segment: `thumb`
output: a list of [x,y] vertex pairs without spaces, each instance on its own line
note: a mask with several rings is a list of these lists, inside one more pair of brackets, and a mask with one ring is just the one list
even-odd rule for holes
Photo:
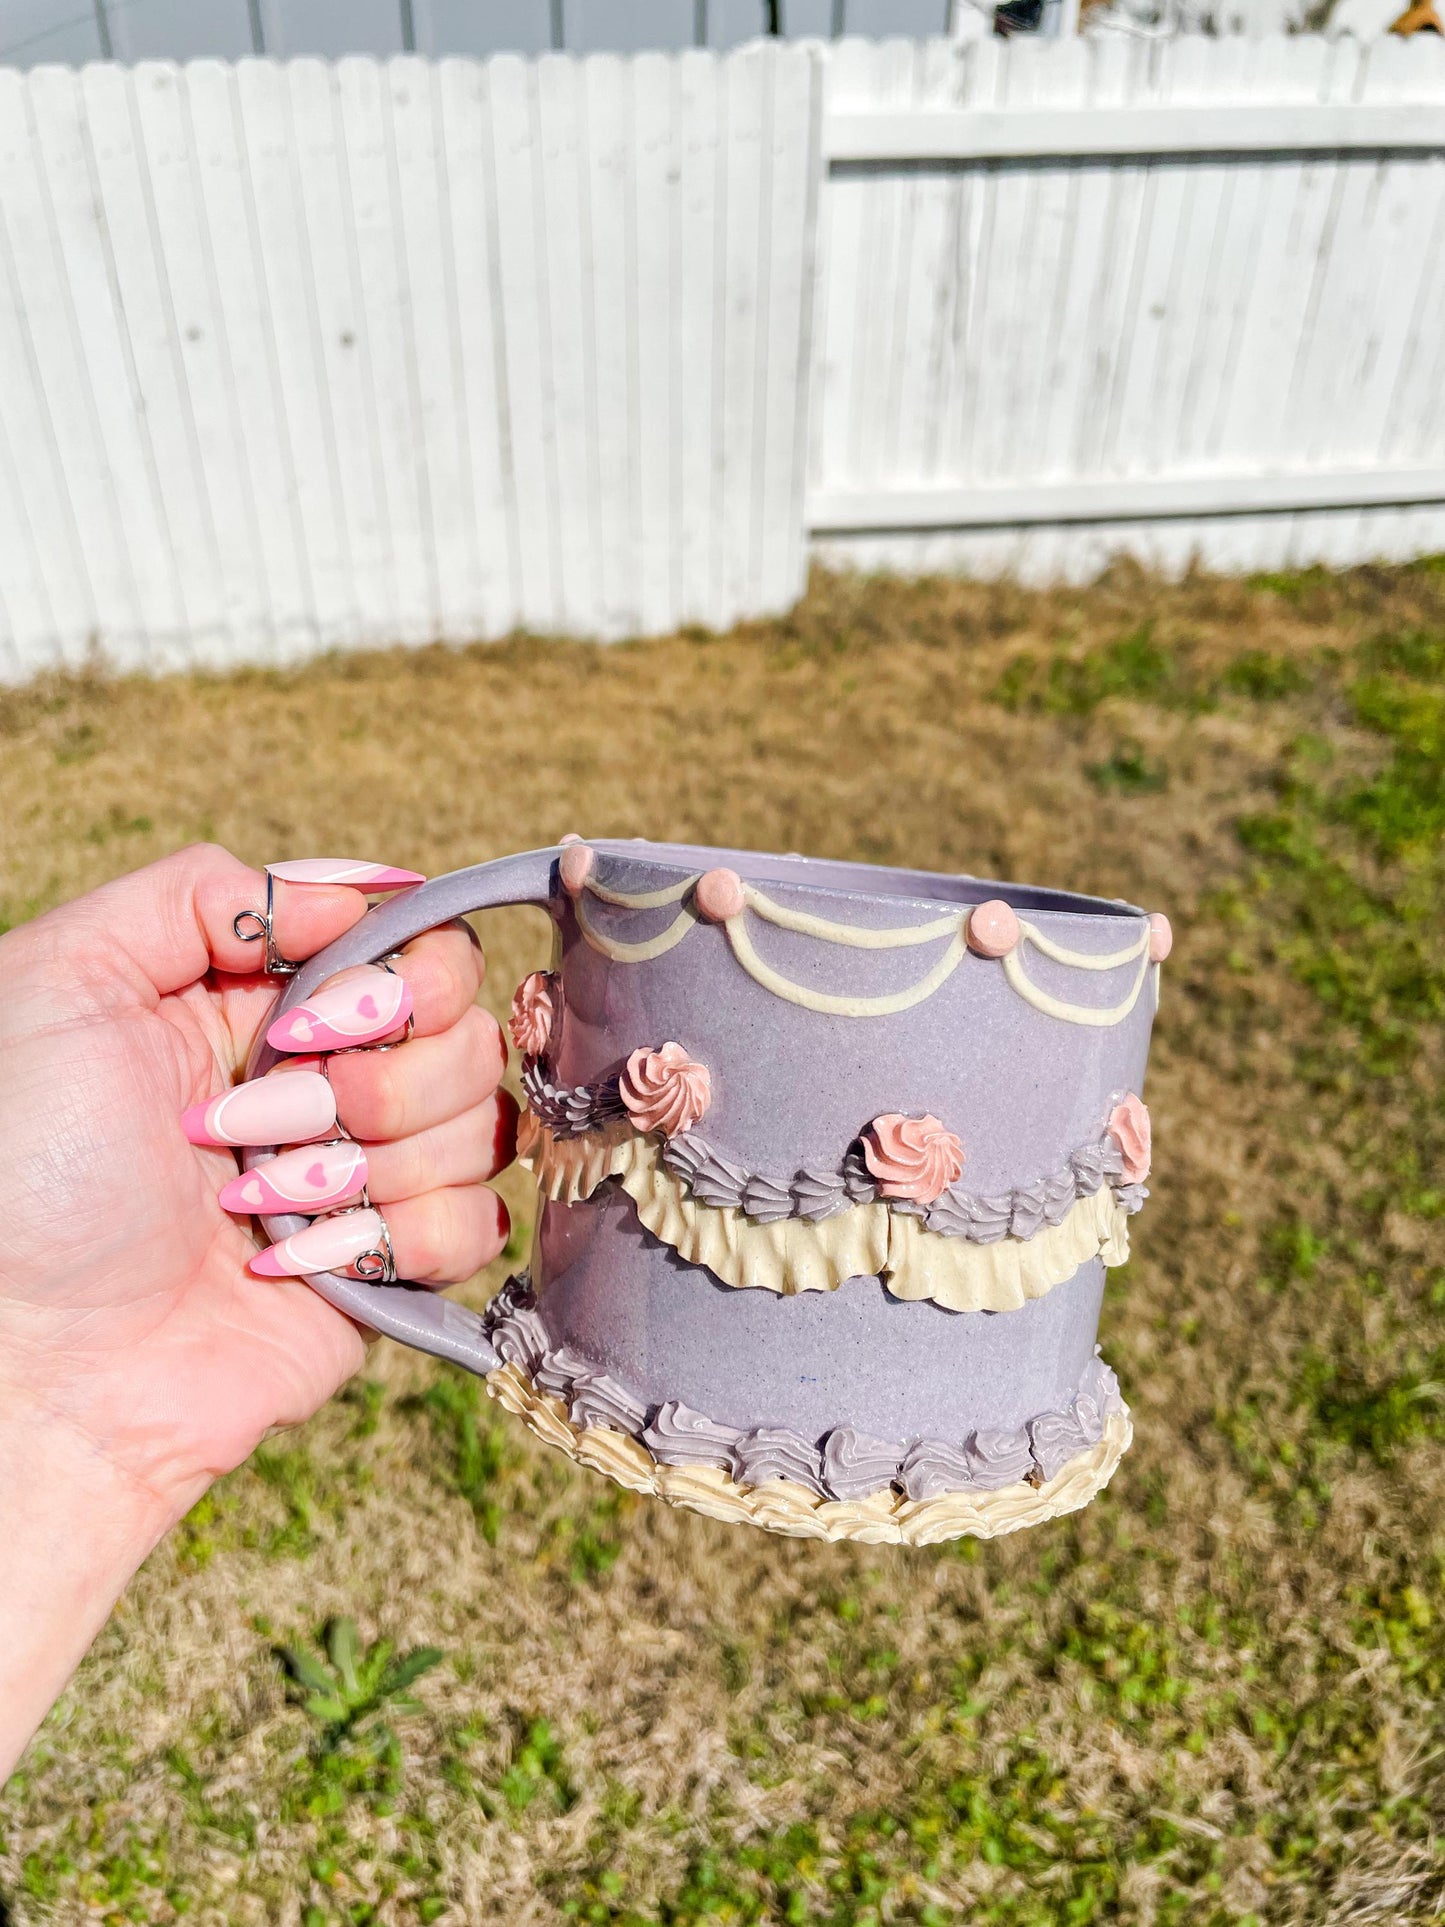
[[[236,936],[233,920],[245,910],[261,917],[266,907],[266,875],[217,845],[197,844],[109,883],[13,932],[30,938],[52,963],[66,964],[86,1006],[94,1009],[97,993],[153,1003],[198,981],[212,969],[237,976],[256,975],[263,967],[265,944]],[[362,891],[341,885],[291,885],[274,882],[274,940],[283,955],[297,959],[309,956],[354,925],[368,908]]]

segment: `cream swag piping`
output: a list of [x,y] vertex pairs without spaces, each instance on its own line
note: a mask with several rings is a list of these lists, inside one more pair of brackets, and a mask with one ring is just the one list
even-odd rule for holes
[[[615,963],[638,963],[661,957],[685,939],[705,913],[697,904],[696,887],[713,877],[726,877],[743,906],[720,920],[737,963],[760,985],[782,999],[817,1013],[862,1018],[899,1014],[926,1000],[947,981],[969,953],[969,922],[974,906],[918,926],[887,929],[850,925],[789,908],[729,872],[717,871],[639,894],[608,889],[588,874],[573,891],[578,928],[591,948]],[[1029,919],[1014,918],[1018,938],[998,959],[1014,992],[1042,1014],[1084,1027],[1114,1027],[1132,1012],[1153,966],[1157,984],[1158,963],[1153,923],[1147,917],[1135,939],[1118,951],[1105,954],[1078,951],[1058,943]],[[746,925],[747,912],[766,922],[829,944],[872,950],[910,948],[944,940],[946,946],[923,977],[901,990],[868,996],[826,993],[793,982],[758,955]],[[1091,973],[1138,963],[1131,987],[1120,1001],[1109,1007],[1078,1005],[1035,986],[1023,965],[1029,945],[1054,962]],[[678,904],[678,915],[662,930],[649,939],[628,942],[600,929],[586,906],[588,894],[612,907],[639,912]],[[980,956],[994,956],[992,948],[980,944]]]
[[831,1291],[854,1276],[882,1276],[893,1295],[906,1300],[929,1300],[955,1311],[1008,1311],[1044,1295],[1097,1255],[1108,1266],[1122,1265],[1128,1258],[1127,1212],[1108,1186],[1077,1200],[1059,1224],[1045,1227],[1028,1240],[1009,1237],[984,1246],[930,1231],[914,1216],[893,1211],[883,1202],[855,1205],[821,1222],[793,1219],[755,1224],[741,1210],[709,1206],[688,1195],[683,1183],[662,1165],[659,1144],[620,1120],[586,1136],[559,1138],[524,1111],[518,1131],[518,1160],[535,1173],[543,1199],[570,1204],[590,1198],[603,1183],[615,1179],[634,1202],[641,1225],[690,1263],[703,1265],[725,1284],[791,1295],[808,1290]]

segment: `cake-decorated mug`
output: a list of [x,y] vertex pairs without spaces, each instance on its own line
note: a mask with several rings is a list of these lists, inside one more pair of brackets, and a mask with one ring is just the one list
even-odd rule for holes
[[[423,931],[476,910],[525,903],[546,908],[556,926],[552,962],[518,986],[510,1021],[524,1088],[518,1155],[537,1178],[540,1205],[531,1264],[480,1313],[419,1287],[324,1271],[308,1282],[360,1323],[485,1375],[489,1392],[544,1440],[634,1490],[790,1535],[915,1543],[1010,1531],[1083,1506],[1107,1483],[1131,1439],[1130,1417],[1095,1343],[1106,1268],[1127,1258],[1127,1219],[1145,1200],[1151,1133],[1141,1091],[1169,924],[1126,903],[953,875],[691,846],[576,838],[439,877],[387,901],[294,975],[279,1007],[283,1015],[342,967],[380,960]],[[303,1229],[304,1217],[265,1216],[273,1241]],[[263,1041],[247,1074],[264,1075],[278,1055]]]

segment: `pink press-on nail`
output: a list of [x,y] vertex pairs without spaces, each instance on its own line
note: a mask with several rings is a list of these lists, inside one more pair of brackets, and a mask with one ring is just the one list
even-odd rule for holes
[[368,1163],[363,1147],[349,1140],[294,1149],[232,1179],[218,1195],[221,1208],[234,1213],[267,1214],[294,1211],[315,1213],[335,1208],[360,1194],[368,1179]]
[[382,893],[425,881],[424,875],[404,869],[352,859],[318,858],[284,861],[266,866],[272,876],[285,882],[303,884],[344,884],[372,893]]
[[251,1271],[265,1277],[303,1276],[320,1271],[345,1269],[364,1253],[381,1247],[386,1231],[379,1213],[369,1208],[321,1220],[257,1254],[250,1262]]
[[366,965],[344,981],[321,990],[275,1019],[267,1031],[267,1042],[276,1050],[309,1052],[358,1047],[375,1041],[404,1025],[412,1013],[412,993],[404,977],[377,967]]
[[192,1144],[222,1146],[260,1146],[301,1142],[334,1133],[336,1124],[335,1097],[327,1078],[315,1071],[290,1071],[236,1086],[214,1098],[188,1107],[181,1117],[182,1128]]

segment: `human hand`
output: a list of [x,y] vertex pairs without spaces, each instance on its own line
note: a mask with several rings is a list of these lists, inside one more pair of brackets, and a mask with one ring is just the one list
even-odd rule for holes
[[[216,1477],[242,1462],[270,1427],[303,1421],[357,1368],[364,1354],[360,1331],[295,1277],[257,1277],[252,1222],[224,1211],[217,1196],[238,1171],[234,1152],[189,1144],[180,1116],[233,1084],[277,1001],[276,981],[259,975],[260,945],[236,938],[232,919],[265,903],[265,876],[220,849],[201,845],[131,875],[0,937],[0,1145],[9,1179],[0,1235],[0,1527],[7,1550],[0,1600],[0,1778],[85,1649],[135,1566]],[[504,1205],[484,1183],[512,1157],[516,1108],[498,1088],[506,1052],[496,1020],[475,1004],[484,962],[470,931],[458,924],[416,939],[395,963],[413,1002],[415,1036],[387,1053],[360,1051],[328,1060],[340,1127],[366,1146],[371,1201],[384,1209],[401,1275],[439,1285],[462,1280],[501,1251],[508,1229]],[[361,892],[340,885],[276,885],[275,935],[282,954],[304,959],[340,935],[365,912]],[[267,1083],[297,1075],[283,1065]]]

